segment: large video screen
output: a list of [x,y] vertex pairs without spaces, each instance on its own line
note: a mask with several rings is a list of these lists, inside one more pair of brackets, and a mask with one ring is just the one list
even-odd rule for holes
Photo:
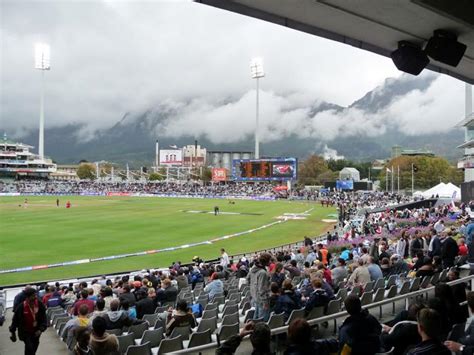
[[297,178],[297,158],[273,158],[271,159],[237,159],[233,161],[232,173],[234,180],[241,181],[278,181],[293,180]]
[[337,180],[336,183],[336,189],[341,190],[353,190],[354,188],[353,180]]

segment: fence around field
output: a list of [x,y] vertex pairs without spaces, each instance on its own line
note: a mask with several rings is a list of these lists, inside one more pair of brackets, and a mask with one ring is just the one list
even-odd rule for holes
[[[427,294],[434,291],[435,286],[433,286],[401,295],[395,296],[391,298],[388,298],[382,301],[371,303],[361,307],[368,310],[381,307],[386,305],[393,304],[398,301],[404,300],[407,305],[410,299]],[[340,312],[310,320],[307,321],[312,327],[326,322],[330,322],[347,316],[348,315],[346,311],[340,311]],[[188,354],[197,353],[214,349],[217,349],[219,345],[216,341],[205,345],[199,346],[170,353],[173,354]],[[471,291],[474,291],[474,274],[452,281],[446,283],[449,285],[453,285],[463,283],[470,283],[470,287]],[[288,330],[288,326],[282,326],[284,327],[275,328],[271,330],[271,335],[286,334]],[[249,341],[249,337],[247,337],[241,341]]]

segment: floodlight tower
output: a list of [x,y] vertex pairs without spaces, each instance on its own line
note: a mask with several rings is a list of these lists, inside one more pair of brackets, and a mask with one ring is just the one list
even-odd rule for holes
[[50,70],[50,45],[43,43],[37,43],[35,46],[35,69],[41,70],[41,87],[40,110],[39,137],[38,152],[40,159],[44,159],[44,70]]
[[259,159],[259,101],[259,79],[264,77],[265,75],[263,68],[263,58],[253,58],[250,65],[251,71],[251,75],[253,79],[256,79],[256,116],[255,139],[255,159]]

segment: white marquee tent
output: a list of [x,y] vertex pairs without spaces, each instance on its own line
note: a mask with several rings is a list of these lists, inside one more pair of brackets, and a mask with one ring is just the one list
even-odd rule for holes
[[455,185],[451,183],[441,183],[421,193],[422,196],[426,198],[430,198],[432,196],[437,196],[440,198],[447,198],[451,199],[452,198],[456,201],[460,201],[461,199],[461,189]]

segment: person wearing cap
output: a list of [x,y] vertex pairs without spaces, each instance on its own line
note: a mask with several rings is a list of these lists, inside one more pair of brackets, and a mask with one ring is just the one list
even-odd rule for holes
[[18,338],[25,343],[25,355],[35,355],[39,345],[39,340],[42,332],[43,332],[47,329],[46,310],[45,306],[41,303],[37,297],[35,288],[27,287],[24,291],[25,300],[18,305],[14,314],[11,325],[9,329],[11,333],[11,339],[14,343],[16,340],[16,332],[18,329]]

